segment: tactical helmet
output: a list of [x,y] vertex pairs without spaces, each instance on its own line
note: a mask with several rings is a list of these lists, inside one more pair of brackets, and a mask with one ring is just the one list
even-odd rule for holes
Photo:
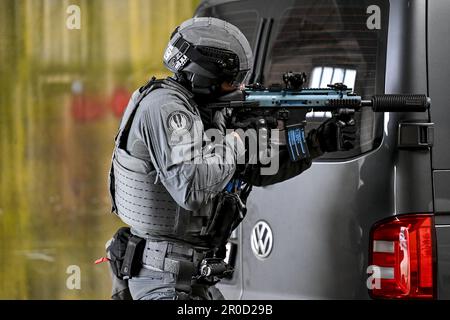
[[189,82],[194,93],[201,94],[216,94],[222,82],[227,81],[237,86],[244,81],[253,63],[252,50],[244,34],[235,26],[225,21],[210,17],[200,17],[187,20],[177,27],[173,33],[164,54],[164,64],[168,69],[176,74],[184,76]]

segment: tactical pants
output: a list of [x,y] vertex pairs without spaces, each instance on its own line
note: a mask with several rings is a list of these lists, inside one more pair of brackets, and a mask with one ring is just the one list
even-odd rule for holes
[[155,271],[143,268],[142,268],[138,275],[128,280],[129,287],[133,300],[213,300],[223,300],[224,298],[220,291],[216,287],[203,284],[199,284],[194,281],[192,285],[192,291],[189,293],[175,290],[176,282],[176,275],[168,272]]

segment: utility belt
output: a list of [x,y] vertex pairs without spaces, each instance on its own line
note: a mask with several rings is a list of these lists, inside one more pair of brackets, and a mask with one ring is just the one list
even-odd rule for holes
[[132,234],[129,227],[123,227],[118,230],[114,236],[112,241],[107,249],[110,266],[115,277],[120,281],[125,282],[132,277],[137,276],[141,268],[145,268],[162,272],[169,272],[175,275],[176,279],[176,290],[189,292],[193,281],[209,285],[213,285],[218,282],[222,277],[231,276],[233,269],[221,259],[213,256],[213,252],[182,245],[168,241],[155,241],[142,238]]

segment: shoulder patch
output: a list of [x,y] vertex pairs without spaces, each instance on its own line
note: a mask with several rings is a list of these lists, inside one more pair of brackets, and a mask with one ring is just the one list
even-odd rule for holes
[[179,135],[185,134],[191,130],[193,124],[193,120],[191,116],[187,113],[183,111],[179,110],[176,110],[169,114],[169,115],[167,119],[167,127],[172,134]]

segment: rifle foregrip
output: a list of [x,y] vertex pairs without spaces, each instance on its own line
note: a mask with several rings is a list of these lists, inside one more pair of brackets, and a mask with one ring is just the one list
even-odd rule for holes
[[387,94],[385,95],[374,95],[371,101],[372,103],[372,108],[374,112],[424,112],[429,108],[432,100],[425,95],[418,95],[410,94],[406,95],[396,94]]

